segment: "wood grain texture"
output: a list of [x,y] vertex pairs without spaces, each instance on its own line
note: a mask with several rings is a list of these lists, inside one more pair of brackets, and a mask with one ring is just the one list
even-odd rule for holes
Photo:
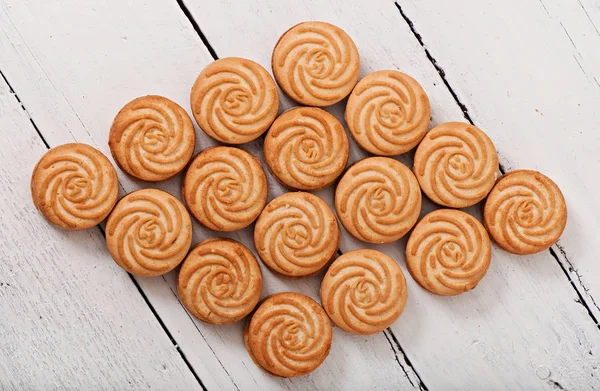
[[[65,0],[49,5],[9,0],[0,2],[0,68],[15,90],[50,145],[77,140],[95,145],[108,155],[108,130],[114,116],[124,103],[139,95],[159,94],[174,100],[188,109],[189,92],[197,73],[213,60],[177,3],[154,3],[150,10],[145,2],[136,0],[124,2],[110,1],[91,7],[75,0]],[[408,368],[403,355],[384,334],[358,339],[336,330],[332,352],[322,367],[309,376],[292,380],[276,379],[268,376],[255,366],[244,348],[241,323],[220,327],[208,325],[192,319],[182,307],[176,296],[176,271],[165,276],[152,279],[137,278],[138,284],[207,389],[286,389],[290,388],[323,389],[340,389],[351,385],[362,389],[376,384],[381,389],[418,388],[417,375],[409,370],[405,375],[403,367]],[[282,291],[299,291],[317,299],[321,275],[305,280],[292,281],[276,276],[263,267],[264,283],[263,296]],[[254,249],[251,228],[230,234],[217,234],[194,223],[194,243],[215,235],[231,237]],[[122,193],[147,186],[119,172]],[[156,186],[179,197],[180,175]],[[196,151],[217,144],[196,128],[198,137]],[[282,193],[283,189],[270,177],[269,200]],[[262,157],[261,143],[244,144],[245,150]],[[68,25],[55,22],[66,13],[79,15]]]
[[[600,144],[600,113],[597,109],[600,105],[600,8],[597,1],[583,0],[512,0],[500,3],[490,1],[474,2],[463,0],[450,4],[440,0],[421,2],[406,0],[400,2],[407,17],[414,21],[414,27],[445,72],[447,79],[477,125],[486,131],[494,141],[506,169],[536,169],[553,179],[560,187],[566,198],[569,216],[565,232],[553,249],[596,319],[600,319],[600,264],[593,249],[600,245],[599,225],[600,208],[595,200],[598,187],[596,180],[600,166],[597,149]],[[466,18],[463,10],[468,9],[476,17]]]
[[132,389],[163,388],[193,390],[202,389],[126,274],[115,265],[107,251],[100,230],[95,228],[87,231],[70,232],[51,226],[33,206],[29,190],[30,175],[36,162],[47,149],[7,84],[0,78],[0,133],[3,143],[0,153],[0,259],[0,390],[93,388],[100,389]]
[[[599,370],[598,349],[600,338],[597,326],[584,307],[577,303],[578,296],[560,266],[548,252],[532,256],[520,257],[509,255],[496,247],[488,274],[473,292],[453,298],[443,298],[430,295],[409,278],[408,284],[409,296],[405,312],[392,329],[428,389],[463,389],[467,386],[486,389],[515,388],[519,389],[590,388],[598,384]],[[394,3],[389,1],[379,1],[366,4],[339,1],[319,2],[299,1],[282,3],[273,1],[222,3],[206,6],[194,1],[186,1],[187,5],[217,54],[223,57],[233,55],[246,56],[268,67],[272,47],[278,38],[289,26],[304,20],[325,20],[343,27],[357,43],[361,57],[361,77],[377,69],[398,69],[415,77],[427,91],[432,105],[432,125],[451,120],[465,121],[462,110]],[[515,164],[511,160],[528,153],[524,148],[529,140],[520,141],[514,137],[527,132],[522,126],[515,126],[519,119],[506,112],[501,118],[514,120],[513,140],[503,148],[497,133],[476,121],[500,146],[501,161],[507,168]],[[454,18],[447,18],[444,38],[457,44],[452,31],[467,20],[478,19],[467,11],[471,5],[466,3],[455,9]],[[403,264],[405,242],[401,241],[390,245],[375,246]],[[576,152],[581,146],[567,144],[571,138],[562,139],[560,129],[553,128],[555,148],[571,148]],[[558,162],[545,165],[559,155],[547,154],[534,168],[543,169],[551,175]],[[364,247],[362,243],[344,235],[341,245],[343,251]],[[477,66],[499,74],[505,67],[499,58],[496,63]],[[512,79],[521,81],[529,76],[516,67],[510,71]],[[494,118],[495,103],[489,100],[482,114]],[[365,155],[352,143],[350,162]],[[454,62],[473,63],[471,56],[463,53],[462,59],[455,55]],[[338,118],[342,118],[343,104],[329,108]],[[546,142],[539,136],[535,146],[542,156]],[[576,201],[588,208],[592,200],[581,195]],[[331,188],[317,193],[331,203]],[[448,3],[445,11],[438,14],[440,22],[454,5]],[[542,65],[532,58],[529,65],[539,70]],[[597,161],[586,155],[587,164],[594,166]],[[578,248],[591,254],[589,246],[581,244]],[[474,69],[470,68],[460,80],[465,81]],[[468,210],[480,218],[479,209],[474,207]],[[412,165],[410,156],[403,156],[399,159]],[[419,16],[426,20],[433,7]],[[488,23],[475,31],[491,30]],[[505,14],[521,8],[516,6],[504,10]],[[432,22],[430,34],[438,35]],[[422,212],[427,212],[433,208],[429,203]],[[506,58],[514,58],[515,54],[503,53]],[[461,10],[468,15],[456,15]],[[489,73],[485,78],[494,79]],[[594,171],[587,171],[590,178]]]

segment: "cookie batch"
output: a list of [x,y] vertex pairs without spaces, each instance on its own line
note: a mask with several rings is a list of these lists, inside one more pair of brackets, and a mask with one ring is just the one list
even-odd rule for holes
[[[499,177],[498,155],[490,137],[469,123],[445,122],[430,129],[431,106],[425,90],[414,78],[396,70],[379,70],[359,80],[360,56],[352,39],[339,27],[323,22],[303,22],[291,28],[279,38],[273,51],[271,65],[274,78],[258,63],[244,58],[221,58],[202,70],[191,88],[190,111],[201,130],[224,145],[205,149],[193,157],[196,135],[191,117],[184,108],[164,96],[150,95],[133,99],[118,112],[108,132],[108,145],[115,163],[127,174],[147,183],[165,180],[184,171],[180,197],[151,187],[135,191],[118,200],[118,176],[110,160],[95,148],[81,143],[65,144],[49,150],[35,166],[30,183],[33,204],[49,222],[67,230],[87,230],[106,219],[106,244],[115,263],[135,276],[159,276],[179,267],[177,289],[181,304],[200,321],[218,325],[234,323],[247,317],[243,338],[249,354],[258,367],[274,377],[304,376],[320,367],[332,348],[332,324],[348,333],[363,335],[384,331],[401,316],[408,298],[407,282],[397,261],[377,250],[363,249],[342,254],[339,250],[341,231],[336,215],[345,231],[364,243],[391,243],[408,235],[405,260],[408,273],[422,288],[436,295],[451,296],[467,292],[481,282],[490,266],[493,240],[500,248],[514,254],[533,254],[547,249],[559,239],[567,222],[566,202],[556,183],[536,170],[516,170]],[[319,303],[297,292],[281,292],[261,299],[263,280],[260,264],[286,278],[301,278],[323,272]],[[254,252],[235,240],[213,237],[192,246],[192,218],[215,232],[233,232],[254,224]],[[350,143],[343,124],[323,108],[347,98],[344,121],[351,138],[371,156],[348,165]],[[238,146],[263,137],[265,169],[259,159]],[[269,190],[265,167],[277,181],[290,190],[267,203]],[[280,113],[278,88],[300,105]],[[335,185],[333,205],[309,192]],[[423,195],[442,207],[419,219]],[[460,209],[483,202],[483,222]],[[393,158],[416,148],[412,169]]]

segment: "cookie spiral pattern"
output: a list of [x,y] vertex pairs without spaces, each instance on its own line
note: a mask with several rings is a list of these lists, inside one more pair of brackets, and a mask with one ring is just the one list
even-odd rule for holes
[[469,124],[456,122],[448,122],[435,127],[427,134],[417,149],[415,156],[413,169],[423,191],[431,200],[438,204],[449,207],[462,208],[473,205],[485,198],[494,185],[499,168],[497,153],[492,142],[486,134],[477,128]]
[[372,243],[386,243],[394,241],[405,235],[417,221],[421,206],[421,194],[417,180],[409,169],[401,163],[391,158],[379,157],[371,157],[360,161],[351,166],[339,182],[335,195],[335,204],[338,215],[343,225],[352,235],[361,240]]
[[567,211],[565,200],[559,188],[551,179],[536,171],[528,170],[517,170],[507,174],[500,179],[490,193],[484,208],[484,223],[491,236],[498,245],[507,251],[517,254],[533,254],[547,249],[559,239],[566,225]]
[[298,192],[283,194],[270,202],[261,214],[256,224],[254,234],[255,247],[264,263],[271,269],[284,275],[297,277],[311,275],[322,269],[333,257],[338,249],[339,237],[339,230],[335,216],[327,204],[318,197],[309,193]]
[[132,100],[117,114],[110,129],[109,146],[116,162],[127,173],[139,179],[147,181],[159,181],[167,179],[181,171],[189,161],[193,154],[195,143],[195,134],[192,121],[184,109],[173,101],[161,96],[145,96]]
[[264,300],[252,317],[245,330],[245,341],[249,352],[255,363],[271,374],[282,377],[292,377],[306,375],[318,367],[325,359],[330,352],[332,337],[332,326],[323,308],[310,298],[298,293],[287,292],[273,295]]
[[441,209],[430,213],[423,218],[412,232],[407,244],[406,253],[407,266],[414,279],[423,287],[433,293],[447,296],[460,294],[474,288],[487,272],[491,258],[491,246],[489,238],[482,224],[469,214],[457,210]]
[[117,264],[130,273],[141,276],[156,276],[164,274],[176,267],[185,257],[191,245],[192,235],[191,220],[184,206],[173,196],[165,192],[155,189],[144,189],[130,193],[119,201],[108,219],[106,229],[106,239],[109,252]]
[[72,143],[59,146],[48,151],[37,164],[33,170],[31,182],[31,191],[34,204],[47,220],[56,225],[69,230],[83,230],[94,226],[101,222],[110,212],[118,199],[118,184],[115,170],[107,158],[100,152],[89,145],[77,143]]
[[321,300],[328,315],[336,325],[347,332],[355,334],[373,334],[385,329],[398,319],[404,308],[407,298],[406,281],[400,268],[393,259],[378,251],[366,249],[346,253],[336,259],[330,267],[322,282],[321,289]]
[[346,108],[345,117],[351,134],[361,147],[374,154],[382,156],[390,156],[404,153],[415,147],[426,134],[430,121],[431,110],[427,95],[419,83],[411,77],[398,71],[379,71],[368,75],[359,82],[350,95]]
[[178,293],[185,307],[195,316],[201,320],[213,324],[226,324],[233,323],[243,318],[253,310],[260,298],[262,287],[262,277],[259,265],[250,251],[240,243],[233,240],[220,238],[206,240],[192,249],[183,263],[178,277]]
[[267,194],[267,179],[259,161],[247,152],[233,147],[215,147],[206,149],[195,158],[190,165],[184,179],[182,193],[183,198],[190,211],[199,222],[211,229],[218,231],[233,231],[246,227],[256,219],[266,204]]
[[272,66],[274,75],[278,83],[284,92],[295,101],[307,106],[328,106],[338,102],[348,95],[357,82],[359,74],[359,56],[357,48],[351,38],[339,27],[323,22],[304,22],[293,27],[283,34],[277,43],[272,56]]
[[316,108],[302,108],[289,109],[276,119],[266,136],[264,146],[265,159],[271,171],[279,181],[290,188],[302,190],[314,190],[325,187],[332,183],[343,171],[347,162],[349,145],[347,137],[342,125],[335,117],[323,110]]
[[279,107],[279,98],[275,82],[266,70],[259,64],[250,60],[232,57],[218,60],[210,64],[201,72],[196,80],[191,93],[191,105],[195,119],[202,130],[210,136],[219,141],[230,144],[240,144],[254,140],[267,130],[275,118]]

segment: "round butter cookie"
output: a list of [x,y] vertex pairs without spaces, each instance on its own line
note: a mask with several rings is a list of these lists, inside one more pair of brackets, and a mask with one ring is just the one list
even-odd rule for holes
[[83,230],[99,224],[111,211],[118,199],[118,181],[116,171],[108,159],[98,150],[86,144],[76,143],[70,143],[50,149],[40,160],[36,165],[33,171],[30,185],[33,202],[35,206],[49,222],[67,230]]
[[366,76],[355,87],[348,100],[345,113],[346,122],[352,136],[362,148],[373,154],[383,156],[390,156],[402,154],[414,148],[422,140],[426,133],[430,122],[431,109],[427,95],[419,83],[411,77],[401,72],[392,70],[388,71],[377,71]]
[[262,276],[260,267],[250,250],[240,243],[231,239],[215,238],[206,240],[197,245],[189,252],[180,269],[178,280],[178,293],[183,304],[189,312],[202,321],[213,324],[228,324],[236,322],[250,313],[255,307],[259,301],[262,289]]
[[169,193],[155,189],[142,189],[128,194],[119,201],[108,218],[106,228],[106,240],[109,252],[117,264],[130,273],[139,276],[156,276],[164,274],[175,268],[185,257],[190,247],[192,238],[192,229],[190,216],[181,202]]
[[265,160],[270,170],[279,182],[292,189],[303,190],[316,190],[327,186],[334,182],[343,171],[348,160],[349,144],[346,134],[342,125],[334,116],[319,108],[303,107],[298,107],[286,111],[275,120],[266,136],[264,144],[264,152]]
[[250,154],[238,148],[220,146],[206,149],[195,157],[189,167],[184,178],[182,188],[182,196],[188,208],[194,217],[205,226],[216,231],[233,231],[241,229],[252,223],[259,215],[266,204],[267,196],[267,180],[260,162]]
[[193,154],[195,143],[195,133],[192,120],[184,109],[174,102],[164,97],[150,95],[137,98],[130,102],[121,109],[115,118],[111,127],[109,137],[109,146],[114,159],[121,169],[130,175],[139,179],[153,182],[165,180],[173,176],[179,172],[186,166]]
[[414,160],[413,170],[424,193],[434,202],[440,205],[455,208],[464,208],[475,204],[485,198],[494,185],[499,169],[498,157],[493,143],[485,133],[476,127],[466,123],[454,122],[448,122],[434,127],[424,138],[417,148]]
[[270,202],[263,211],[257,221],[254,232],[254,239],[256,250],[266,266],[272,270],[284,275],[292,277],[308,276],[319,271],[333,258],[337,251],[340,237],[337,221],[334,214],[325,202],[318,197],[309,193],[299,192],[292,192],[281,195]]
[[244,338],[247,349],[254,362],[261,368],[271,375],[288,378],[305,375],[313,371],[322,364],[330,351],[332,339],[332,328],[329,318],[321,306],[312,299],[299,293],[286,292],[272,295],[263,300],[256,311],[248,322],[244,330]]
[[500,247],[509,252],[522,255],[538,253],[548,248],[558,240],[565,228],[567,219],[567,209],[564,197],[559,188],[551,179],[536,171],[528,170],[517,170],[509,173],[500,178],[490,193],[486,201],[484,209],[484,224],[493,239]]
[[414,279],[424,288],[433,293],[446,296],[457,295],[473,289],[486,274],[491,260],[491,245],[489,237],[482,224],[470,215],[464,212],[452,209],[440,209],[427,214],[415,227],[408,240],[406,251],[406,258],[408,270]]
[[412,172],[403,164],[393,159],[384,157],[371,157],[359,161],[350,167],[339,182],[335,194],[335,206],[340,220],[348,232],[360,240],[371,243],[386,243],[395,241],[405,235],[415,224],[419,216],[421,205],[421,192],[417,181]]
[[354,334],[373,334],[384,330],[397,320],[403,311],[407,298],[407,290],[405,278],[400,268],[395,261],[385,254],[371,249],[363,249],[346,253],[336,259],[329,268],[321,284],[321,301],[332,322],[345,331]]
[[340,101],[350,93],[358,80],[360,63],[358,50],[350,37],[340,28],[328,23],[316,22],[304,22],[294,26],[284,33],[277,42],[272,55],[272,68],[274,76],[282,90],[293,100],[303,105],[324,107],[332,105]]
[[279,98],[276,84],[271,76],[260,64],[247,59],[231,57],[217,60],[204,68],[197,78],[191,90],[191,105],[194,117],[202,130],[216,140],[229,144],[240,144],[249,142],[261,136],[269,127],[275,118],[279,107]]

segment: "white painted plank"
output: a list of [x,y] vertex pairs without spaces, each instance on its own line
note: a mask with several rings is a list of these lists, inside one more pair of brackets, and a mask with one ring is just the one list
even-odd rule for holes
[[[3,0],[0,5],[0,68],[10,81],[46,138],[53,145],[73,140],[89,142],[109,154],[106,142],[112,118],[124,103],[136,96],[151,93],[164,95],[187,107],[191,85],[200,70],[212,60],[195,32],[175,2],[154,3],[149,8],[140,0],[102,2],[91,7],[76,0],[63,0],[50,6],[38,5],[36,1]],[[406,376],[402,367],[407,363],[383,334],[358,339],[336,330],[332,353],[319,370],[304,378],[289,380],[272,378],[260,371],[249,358],[242,342],[242,324],[222,327],[212,326],[190,319],[175,297],[175,272],[163,278],[137,280],[161,318],[208,389],[285,389],[289,388],[330,389],[353,387],[365,388],[375,385],[381,389],[413,388],[417,382],[416,375],[409,370]],[[265,284],[263,295],[286,290],[297,290],[318,299],[320,276],[294,281],[275,276],[264,268]],[[248,229],[228,235],[253,248],[252,232]],[[158,186],[179,197],[180,176]],[[126,192],[145,185],[119,174],[121,185]],[[194,223],[194,243],[215,234]],[[215,144],[198,130],[198,149]],[[270,199],[279,194],[283,189],[270,178]],[[54,23],[66,13],[77,15],[71,24]],[[243,146],[256,155],[262,155],[260,144],[253,143]]]
[[507,169],[526,168],[538,169],[553,179],[561,188],[567,201],[569,217],[565,232],[559,242],[566,254],[556,251],[568,269],[571,278],[582,293],[596,319],[600,319],[600,265],[594,250],[600,246],[600,207],[597,202],[600,135],[600,38],[600,4],[593,0],[511,0],[500,3],[491,1],[474,2],[463,0],[450,3],[440,0],[424,2],[403,0],[401,4],[407,16],[414,19],[416,30],[421,33],[426,44],[445,71],[449,81],[477,124],[489,133],[503,157]]
[[47,389],[131,389],[164,388],[184,390],[202,389],[128,277],[111,260],[99,229],[69,232],[50,226],[34,208],[29,191],[30,174],[38,159],[47,149],[7,84],[0,78],[0,137],[3,141],[0,155],[0,260],[0,390]]
[[[492,265],[487,275],[474,292],[452,298],[436,297],[424,291],[409,278],[409,297],[404,314],[392,328],[415,368],[429,389],[552,389],[560,385],[567,389],[586,389],[598,384],[600,333],[585,309],[575,302],[576,294],[560,267],[548,252],[533,256],[515,257],[495,248]],[[304,20],[324,20],[340,25],[354,38],[361,55],[361,76],[379,69],[399,69],[412,75],[424,86],[432,102],[433,125],[450,120],[464,120],[462,112],[393,2],[304,1],[284,2],[265,0],[253,2],[203,2],[189,0],[185,2],[217,54],[223,57],[235,55],[248,57],[266,66],[270,64],[271,50],[280,34],[292,25]],[[404,265],[404,241],[391,245],[377,246]],[[447,19],[445,35],[448,41],[455,39],[450,31],[474,17],[457,17]],[[505,165],[528,153],[521,142],[513,153],[500,158]],[[341,250],[348,251],[365,245],[345,235]],[[504,62],[485,64],[490,72],[504,73]],[[351,149],[351,162],[365,155],[354,145]],[[336,105],[329,110],[342,119],[343,105]],[[510,76],[516,80],[526,77],[515,66]],[[318,193],[331,203],[333,192],[329,189]],[[495,105],[490,101],[486,110],[493,112]],[[468,12],[469,4],[455,8]],[[420,19],[427,19],[429,10],[420,14]],[[496,133],[481,125],[496,140]],[[524,134],[523,128],[515,127],[515,133]],[[410,157],[404,156],[400,159],[411,164]],[[439,18],[445,18],[445,12],[439,11]],[[473,60],[465,56],[462,60],[466,63]],[[516,6],[505,10],[514,13]],[[536,61],[528,66],[540,67]],[[546,171],[552,176],[552,165]],[[469,210],[478,215],[476,207]]]

